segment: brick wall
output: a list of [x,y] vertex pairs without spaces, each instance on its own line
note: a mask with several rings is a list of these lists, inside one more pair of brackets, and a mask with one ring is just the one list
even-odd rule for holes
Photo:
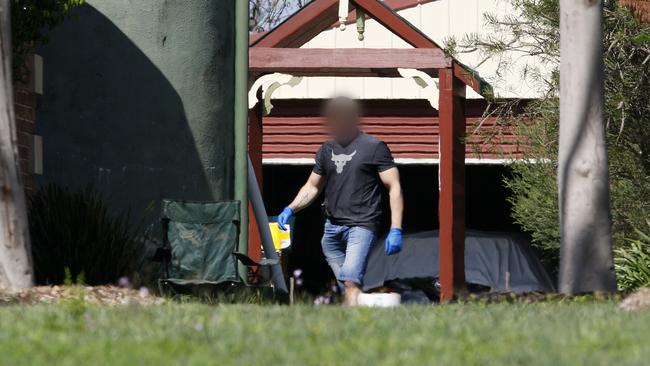
[[18,151],[19,168],[22,182],[26,193],[32,193],[36,188],[36,184],[35,173],[41,173],[42,169],[40,155],[41,151],[40,138],[36,136],[36,115],[37,95],[41,93],[43,88],[42,81],[42,60],[40,56],[32,54],[27,57],[25,66],[28,71],[25,82],[14,83],[14,104]]
[[650,0],[620,0],[621,4],[633,10],[638,17],[642,20],[646,22],[650,22]]
[[28,88],[21,86],[16,86],[14,92],[14,103],[16,123],[19,161],[19,167],[22,180],[26,193],[34,191],[36,187],[35,178],[32,172],[32,138],[36,131],[35,121],[37,94]]

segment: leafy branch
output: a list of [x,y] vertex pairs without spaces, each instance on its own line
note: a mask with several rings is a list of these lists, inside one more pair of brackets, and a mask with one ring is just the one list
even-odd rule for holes
[[64,21],[70,9],[76,6],[83,4],[86,0],[12,0],[11,5],[12,38],[13,56],[13,74],[14,82],[22,82],[26,81],[29,71],[27,63],[27,56],[34,51],[35,47],[48,41],[47,33]]

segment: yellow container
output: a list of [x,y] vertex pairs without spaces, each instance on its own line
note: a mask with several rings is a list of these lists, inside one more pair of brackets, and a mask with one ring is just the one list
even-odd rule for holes
[[290,225],[285,225],[286,231],[281,230],[278,226],[277,222],[270,222],[269,226],[274,244],[274,246],[277,251],[285,249],[291,246],[291,238],[290,233],[291,229]]

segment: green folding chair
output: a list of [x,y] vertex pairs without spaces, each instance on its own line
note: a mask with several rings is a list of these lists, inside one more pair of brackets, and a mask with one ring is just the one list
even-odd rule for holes
[[245,255],[236,251],[240,229],[240,201],[208,202],[197,202],[165,199],[162,203],[163,248],[156,256],[163,261],[163,278],[159,282],[161,292],[165,293],[170,289],[175,291],[180,287],[203,285],[225,286],[245,283],[246,274],[239,273],[238,262],[258,270],[277,264],[279,260],[264,259],[256,261]]

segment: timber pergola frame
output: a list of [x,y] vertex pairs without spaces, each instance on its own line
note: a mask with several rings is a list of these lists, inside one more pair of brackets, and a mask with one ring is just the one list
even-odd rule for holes
[[[251,43],[249,50],[249,78],[253,81],[262,75],[277,72],[298,76],[389,77],[399,76],[397,68],[416,69],[439,79],[439,116],[440,158],[439,227],[441,301],[450,301],[465,289],[464,256],[465,224],[465,146],[463,142],[465,131],[465,91],[467,86],[483,96],[491,95],[491,87],[474,72],[446,54],[441,47],[382,2],[377,0],[350,0],[350,7],[362,11],[413,47],[409,49],[381,49],[359,48],[331,49],[298,48],[325,30],[331,28],[338,20],[338,0],[314,0],[270,32]],[[260,178],[262,162],[262,102],[249,111],[249,149],[252,160]],[[251,239],[260,234],[251,232]]]

